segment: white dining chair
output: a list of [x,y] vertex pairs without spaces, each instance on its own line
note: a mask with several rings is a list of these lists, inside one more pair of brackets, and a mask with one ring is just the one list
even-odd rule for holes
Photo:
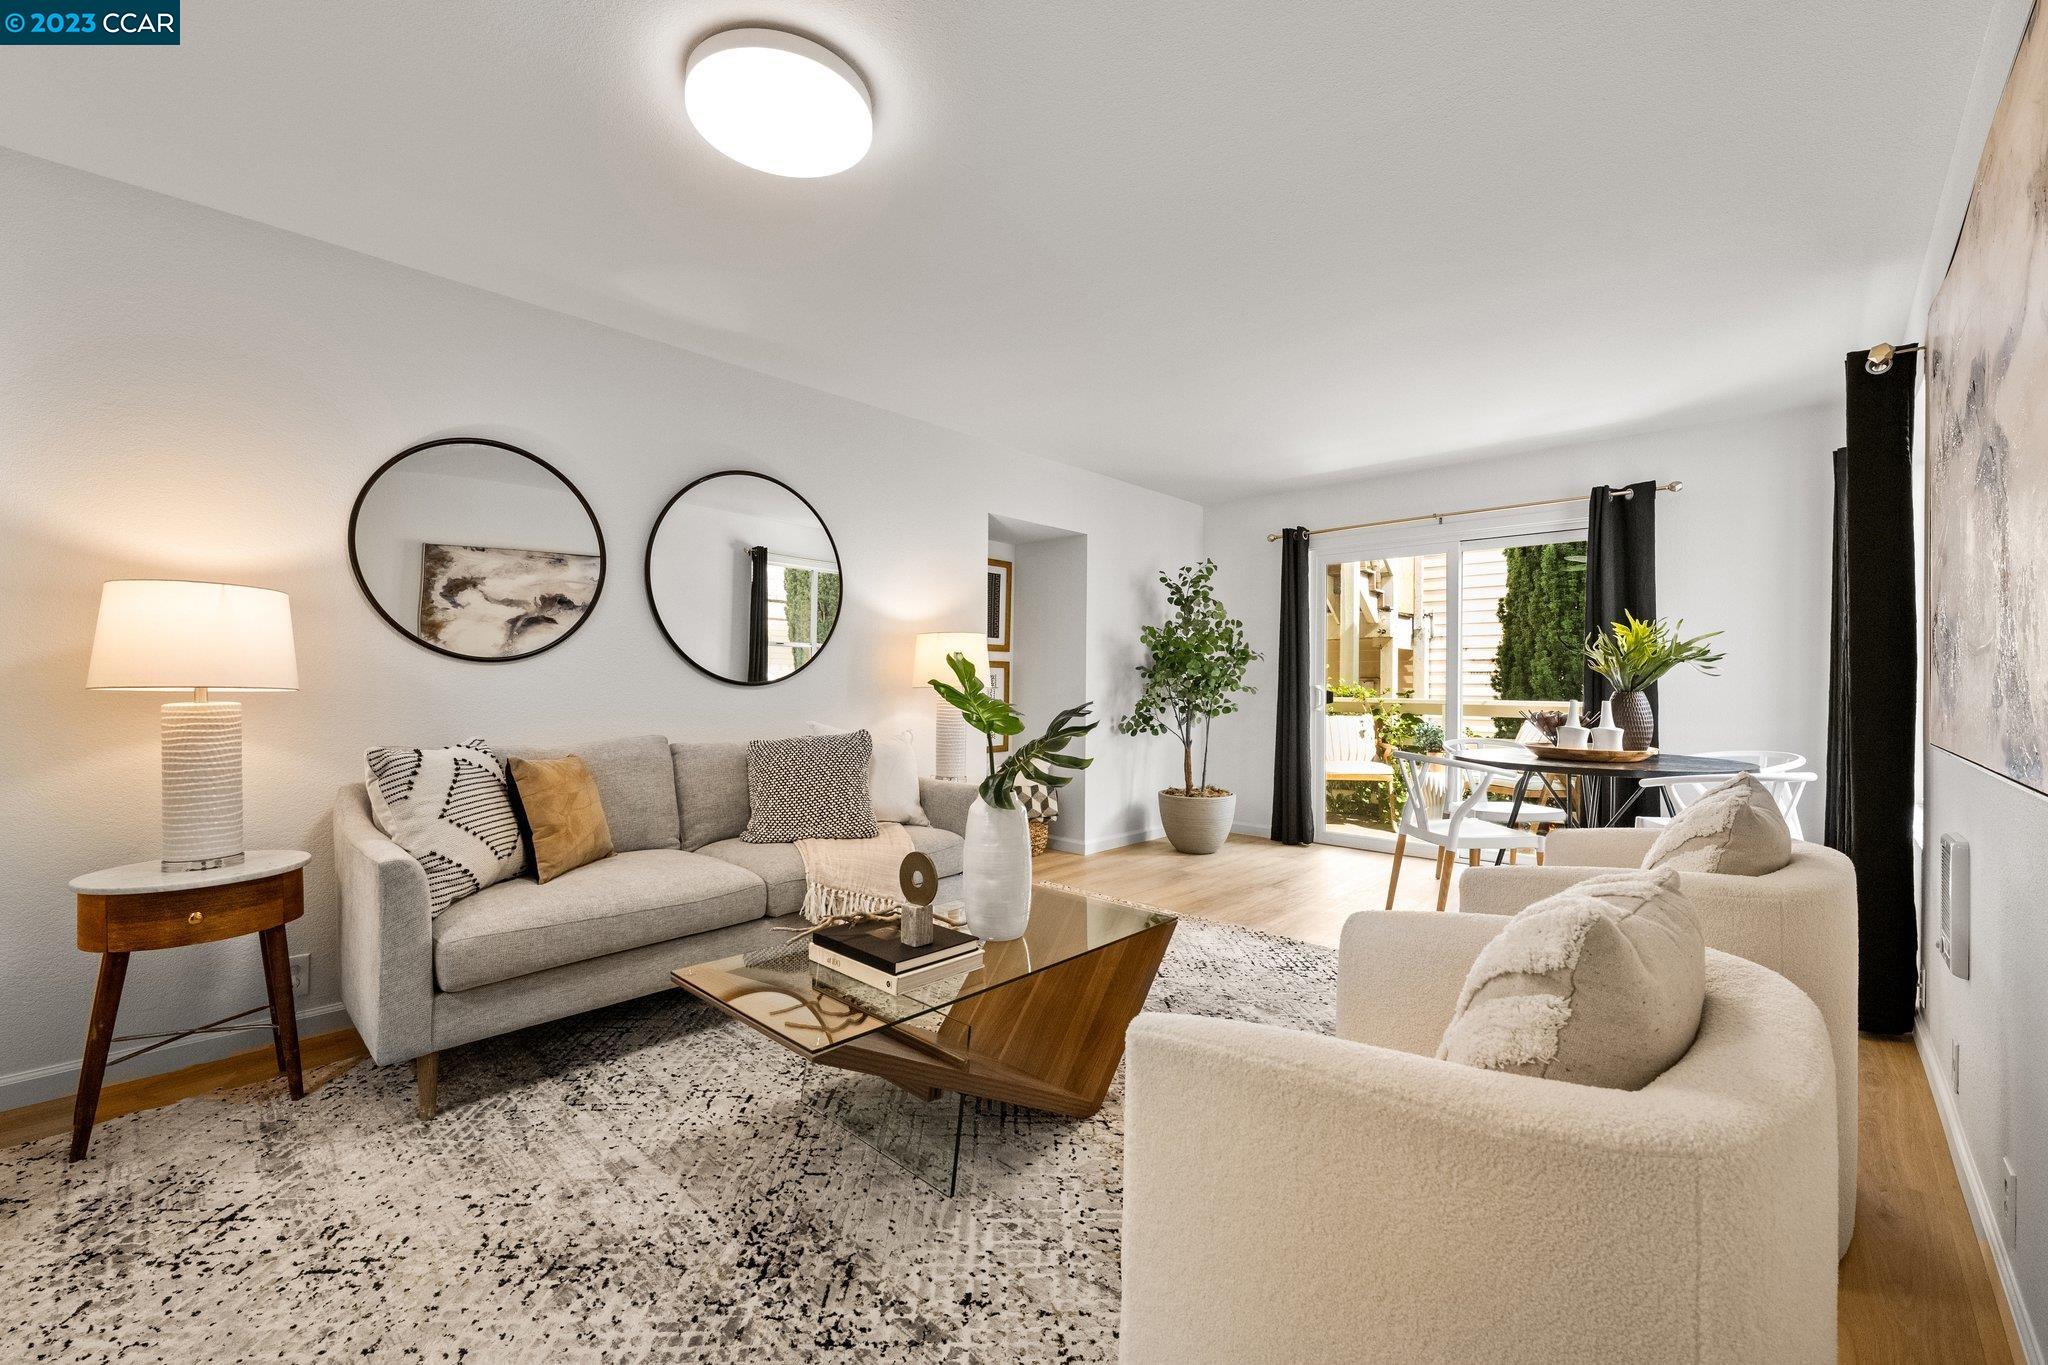
[[1396,840],[1386,908],[1392,910],[1407,843],[1411,838],[1437,847],[1437,911],[1444,911],[1459,854],[1465,854],[1470,865],[1477,866],[1482,851],[1531,851],[1542,865],[1542,836],[1480,818],[1472,812],[1485,798],[1499,771],[1449,754],[1428,755],[1398,749],[1391,754],[1405,787],[1396,829]]
[[[1568,823],[1568,813],[1563,808],[1526,796],[1518,811],[1512,799],[1499,799],[1489,791],[1488,796],[1473,807],[1472,814],[1498,824],[1508,824],[1512,815],[1514,824],[1540,834],[1552,827]],[[1467,737],[1448,741],[1445,746],[1447,752],[1496,772],[1495,786],[1504,781],[1514,785],[1529,775],[1523,769],[1487,764],[1487,755],[1506,753],[1525,761],[1532,757],[1524,744],[1508,740]]]
[[[1697,756],[1753,763],[1757,770],[1753,775],[1769,792],[1784,817],[1794,839],[1804,839],[1798,806],[1806,787],[1818,779],[1812,771],[1797,771],[1806,761],[1803,755],[1790,751],[1752,750],[1748,751],[1712,751]],[[1725,776],[1699,777],[1676,776],[1642,779],[1640,786],[1662,792],[1674,816],[1706,793],[1727,780]],[[1640,816],[1635,819],[1636,828],[1658,828],[1670,824],[1672,816]]]

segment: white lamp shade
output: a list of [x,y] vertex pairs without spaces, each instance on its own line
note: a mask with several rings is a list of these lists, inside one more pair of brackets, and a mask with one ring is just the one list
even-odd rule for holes
[[289,599],[283,592],[239,585],[170,580],[115,580],[104,584],[86,687],[101,690],[189,691],[200,688],[228,691],[294,691],[298,685]]
[[941,632],[920,634],[916,638],[912,683],[921,688],[934,678],[951,683],[955,680],[947,661],[947,656],[954,653],[965,654],[974,665],[978,674],[986,681],[989,671],[989,659],[986,635],[979,632]]

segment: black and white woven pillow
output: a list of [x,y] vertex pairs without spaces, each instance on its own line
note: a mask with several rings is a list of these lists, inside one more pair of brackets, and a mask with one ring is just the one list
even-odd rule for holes
[[366,753],[366,780],[374,819],[383,832],[420,862],[427,875],[431,914],[437,915],[454,902],[523,870],[526,852],[513,809],[505,762],[477,738],[447,748],[379,748]]
[[866,730],[844,734],[803,736],[780,740],[750,742],[747,761],[750,819],[742,839],[758,843],[786,843],[801,839],[863,839],[877,836],[871,792],[872,738]]

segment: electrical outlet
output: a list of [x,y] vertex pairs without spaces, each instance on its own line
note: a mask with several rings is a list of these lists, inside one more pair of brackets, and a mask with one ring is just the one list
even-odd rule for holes
[[290,959],[290,970],[293,995],[295,999],[304,999],[310,993],[311,979],[310,953],[294,955]]
[[2017,1176],[2010,1159],[2002,1160],[2003,1180],[2000,1214],[2001,1232],[2008,1247],[2017,1250],[2018,1222],[2018,1199]]
[[1959,1042],[1952,1042],[1951,1077],[1953,1093],[1960,1095],[1962,1090],[1961,1081],[1961,1055]]

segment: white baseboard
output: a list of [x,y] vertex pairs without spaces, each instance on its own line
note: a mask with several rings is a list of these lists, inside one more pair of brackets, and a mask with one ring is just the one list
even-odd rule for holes
[[2018,1282],[2016,1272],[2002,1234],[1997,1204],[1992,1201],[1983,1185],[1958,1113],[1954,1109],[1949,1077],[1933,1055],[1934,1047],[1923,1022],[1915,1028],[1913,1036],[1949,1147],[1949,1151],[1976,1231],[1989,1247],[2007,1304],[2018,1332],[2021,1348],[2029,1365],[2048,1365],[2042,1346]]
[[1127,846],[1145,843],[1164,838],[1164,828],[1154,824],[1084,841],[1083,853],[1093,854]]
[[[260,1035],[243,1033],[199,1034],[168,1044],[133,1064],[107,1073],[107,1085],[154,1075],[206,1061],[215,1060],[260,1045]],[[0,1112],[74,1094],[81,1062],[77,1059],[0,1076]],[[302,1038],[347,1024],[343,1003],[335,1002],[298,1012],[298,1023]]]

